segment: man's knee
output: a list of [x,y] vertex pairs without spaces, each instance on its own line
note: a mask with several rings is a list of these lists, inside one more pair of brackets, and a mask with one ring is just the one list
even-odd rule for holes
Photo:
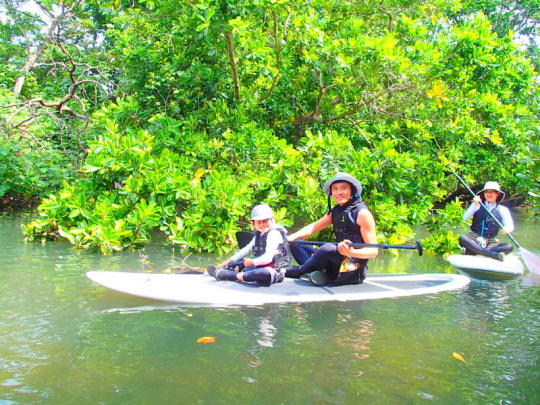
[[322,254],[326,254],[333,253],[337,252],[337,245],[333,243],[326,243],[319,247],[315,253]]

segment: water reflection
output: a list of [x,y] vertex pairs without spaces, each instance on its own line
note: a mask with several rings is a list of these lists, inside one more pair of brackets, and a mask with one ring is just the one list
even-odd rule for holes
[[[345,403],[351,387],[358,392],[362,392],[362,384],[360,378],[366,372],[362,364],[370,359],[371,353],[370,345],[375,333],[375,321],[365,318],[362,312],[362,306],[357,303],[353,311],[347,304],[329,303],[312,305],[304,304],[268,305],[258,308],[219,309],[223,312],[234,311],[243,330],[236,330],[239,344],[220,348],[228,352],[238,350],[238,358],[245,366],[238,365],[237,372],[242,383],[257,384],[259,391],[268,385],[269,371],[273,376],[273,386],[277,382],[300,383],[309,374],[309,389],[289,391],[292,396],[286,403]],[[277,403],[281,401],[276,392],[269,393],[265,391],[265,403]]]
[[[248,346],[246,350],[241,354],[241,358],[245,361],[248,366],[253,368],[261,366],[263,362],[261,359],[261,353],[265,350],[274,348],[276,341],[276,336],[278,332],[278,328],[281,323],[284,313],[282,307],[278,306],[268,306],[262,315],[258,315],[254,318],[255,322],[255,326],[253,330],[248,332],[251,335],[252,341]],[[244,381],[252,382],[256,381],[249,377],[244,377]],[[274,324],[278,324],[277,328]]]
[[350,314],[343,316],[343,318],[347,318],[347,322],[343,322],[344,333],[336,334],[336,343],[350,351],[353,356],[359,359],[366,359],[370,357],[369,350],[370,352],[369,344],[372,340],[372,336],[375,332],[374,326],[374,322],[369,320],[365,320],[351,321],[351,317]]

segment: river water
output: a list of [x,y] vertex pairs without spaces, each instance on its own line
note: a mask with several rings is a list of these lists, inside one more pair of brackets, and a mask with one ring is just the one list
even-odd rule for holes
[[[273,305],[254,307],[215,308],[164,303],[130,297],[96,286],[83,275],[88,270],[161,271],[184,262],[193,266],[205,266],[218,258],[203,255],[186,257],[156,243],[143,251],[150,263],[143,265],[137,252],[126,252],[107,257],[95,253],[76,251],[63,242],[24,244],[19,228],[32,214],[4,214],[0,220],[0,405],[25,404],[269,404],[540,404],[539,378],[540,287],[531,285],[527,277],[506,281],[473,280],[467,289],[423,296],[368,301]],[[413,251],[403,251],[400,257],[385,255],[371,262],[370,273],[406,272],[411,273],[454,272],[453,268],[437,256],[418,257]],[[540,253],[538,220],[518,213],[516,238],[530,251]],[[199,344],[196,339],[207,336],[216,338],[215,344]]]

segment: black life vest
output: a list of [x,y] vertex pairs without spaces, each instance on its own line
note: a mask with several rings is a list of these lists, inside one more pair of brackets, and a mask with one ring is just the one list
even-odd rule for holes
[[274,257],[271,266],[277,269],[284,267],[290,264],[291,260],[291,255],[287,240],[287,231],[282,226],[278,225],[273,225],[268,232],[266,232],[263,234],[257,231],[255,234],[255,240],[254,245],[252,250],[254,257],[258,257],[264,254],[266,247],[268,235],[273,229],[279,231],[285,243],[281,243],[278,247],[278,253]]
[[[347,239],[354,243],[364,243],[364,242],[361,232],[361,228],[357,223],[358,214],[361,209],[367,208],[367,207],[360,197],[342,206],[338,205],[334,206],[331,210],[333,229],[337,243]],[[367,263],[367,259],[350,258],[353,262],[362,263]]]
[[[474,213],[472,221],[471,230],[477,234],[484,237],[492,237],[496,236],[501,227],[494,220],[489,214],[487,210],[482,206]],[[490,211],[495,217],[498,221],[502,223],[502,216],[498,208],[498,203],[495,208]]]

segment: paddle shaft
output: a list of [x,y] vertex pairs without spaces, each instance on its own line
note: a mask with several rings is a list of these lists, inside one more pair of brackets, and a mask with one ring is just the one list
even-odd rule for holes
[[[474,198],[476,195],[473,191],[457,173],[452,169],[450,165],[446,165],[446,166],[455,176],[460,182],[469,192]],[[504,228],[503,224],[497,219],[485,205],[482,201],[480,204],[486,211],[490,216],[501,228],[501,229]],[[521,249],[520,245],[517,241],[510,233],[505,233],[517,247]]]
[[[375,247],[383,249],[391,249],[389,248],[398,249],[406,249],[417,250],[420,256],[423,254],[423,248],[420,241],[416,241],[416,245],[398,245],[380,244],[358,243],[352,243],[348,245],[355,248],[371,247]],[[338,242],[329,242],[315,241],[297,240],[289,241],[290,244],[301,244],[314,245],[319,246],[327,243],[338,244]]]

